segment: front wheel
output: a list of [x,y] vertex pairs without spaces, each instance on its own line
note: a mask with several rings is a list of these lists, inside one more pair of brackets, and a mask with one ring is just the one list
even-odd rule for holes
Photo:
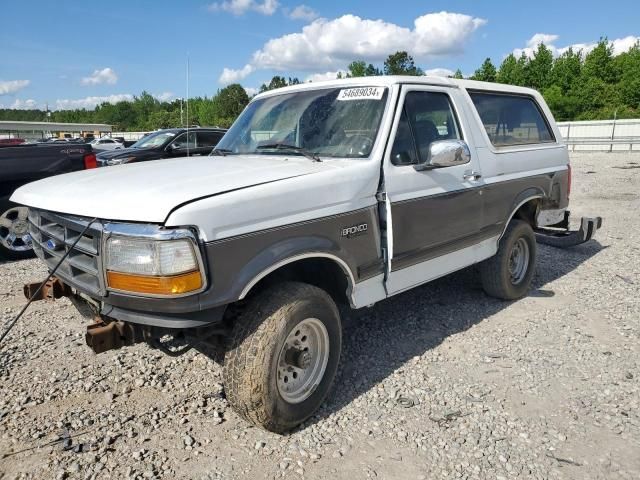
[[534,273],[537,253],[535,235],[531,227],[527,222],[515,219],[511,221],[500,241],[498,251],[496,255],[486,260],[480,264],[480,271],[483,288],[488,295],[505,300],[514,300],[525,296],[530,288]]
[[33,256],[33,251],[29,232],[27,216],[28,216],[28,208],[14,204],[5,199],[0,199],[0,258],[4,258],[14,260],[29,258]]
[[227,398],[234,410],[241,416],[255,425],[277,433],[283,433],[297,426],[314,413],[325,398],[333,382],[339,361],[341,348],[341,323],[337,307],[329,295],[318,287],[296,282],[285,282],[270,288],[251,299],[236,321],[230,344],[225,356],[223,376]]

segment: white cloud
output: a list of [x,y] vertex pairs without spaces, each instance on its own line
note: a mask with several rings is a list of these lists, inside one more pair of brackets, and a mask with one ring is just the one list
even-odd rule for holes
[[244,89],[249,97],[251,97],[259,93],[259,88],[255,87],[244,87]]
[[232,13],[233,15],[240,16],[251,10],[267,16],[273,15],[279,6],[279,2],[276,0],[265,0],[261,2],[254,0],[224,0],[226,1],[212,3],[208,6],[208,10],[213,12],[222,11]]
[[39,107],[36,101],[32,99],[23,100],[19,99],[15,99],[11,104],[6,105],[4,104],[0,104],[0,108],[16,109],[20,110],[24,110],[35,109]]
[[92,85],[104,84],[108,84],[112,85],[117,83],[118,77],[114,70],[108,67],[99,70],[95,70],[90,76],[85,77],[81,79],[80,83],[85,86]]
[[0,81],[0,95],[6,95],[15,93],[25,88],[30,84],[30,80],[12,80],[8,81]]
[[163,102],[172,100],[175,96],[173,92],[166,91],[168,92],[163,92],[159,94],[154,95],[154,97],[158,100]]
[[286,9],[285,13],[290,19],[297,20],[311,21],[315,19],[319,16],[317,12],[309,6],[303,4],[298,6],[297,6],[291,10]]
[[[597,46],[597,42],[571,44],[563,47],[558,47],[554,44],[560,37],[554,34],[536,33],[527,42],[526,47],[522,48],[517,48],[513,50],[513,54],[518,58],[523,53],[530,59],[540,43],[542,43],[550,49],[554,56],[559,56],[571,48],[576,52],[581,50],[583,54],[587,54]],[[630,36],[625,37],[608,41],[613,46],[613,55],[618,55],[627,51],[637,42],[640,41],[640,37]]]
[[254,71],[254,67],[248,64],[241,69],[235,70],[227,68],[224,68],[222,73],[219,78],[219,83],[225,85],[238,82],[246,77]]
[[105,102],[110,103],[116,103],[122,101],[132,101],[134,97],[130,94],[112,94],[114,95],[102,96],[91,96],[79,99],[59,99],[55,102],[57,110],[76,109],[91,109],[100,104]]
[[325,71],[339,68],[356,58],[371,62],[381,62],[391,53],[401,50],[407,51],[418,60],[462,53],[466,42],[477,29],[486,24],[486,20],[467,15],[442,11],[424,15],[415,19],[413,29],[380,20],[363,19],[357,16],[349,14],[332,20],[318,19],[303,28],[301,32],[289,34],[267,41],[262,48],[254,53],[250,62],[241,70],[233,70],[226,68],[220,78],[228,79],[260,69],[307,71]]
[[346,76],[346,71],[342,70],[338,70],[336,71],[328,71],[324,73],[318,73],[310,75],[305,79],[305,82],[316,82],[330,80],[335,80],[340,72],[344,76]]
[[455,72],[449,69],[445,68],[433,68],[435,69],[431,69],[425,70],[425,75],[432,76],[443,77],[447,77],[452,76],[456,73]]

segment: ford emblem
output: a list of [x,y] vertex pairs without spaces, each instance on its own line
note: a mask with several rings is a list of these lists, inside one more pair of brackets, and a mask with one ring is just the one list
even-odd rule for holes
[[62,249],[63,245],[64,244],[60,243],[53,239],[50,239],[46,241],[46,245],[48,249],[55,251]]

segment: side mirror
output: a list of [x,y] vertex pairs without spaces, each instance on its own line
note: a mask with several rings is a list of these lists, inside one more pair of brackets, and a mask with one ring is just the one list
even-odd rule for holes
[[459,140],[441,140],[432,142],[429,147],[428,159],[424,162],[416,165],[413,167],[418,171],[462,165],[470,162],[471,156],[470,150],[466,142]]

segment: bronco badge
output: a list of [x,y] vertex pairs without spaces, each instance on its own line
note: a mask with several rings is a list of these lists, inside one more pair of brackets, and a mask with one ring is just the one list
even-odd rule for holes
[[341,236],[344,237],[350,238],[361,235],[366,233],[368,229],[368,224],[366,223],[356,225],[347,227],[343,227],[341,231]]

